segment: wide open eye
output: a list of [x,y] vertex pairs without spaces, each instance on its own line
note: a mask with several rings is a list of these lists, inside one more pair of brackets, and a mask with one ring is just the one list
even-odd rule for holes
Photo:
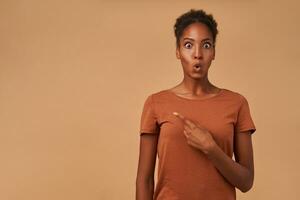
[[204,43],[203,47],[206,49],[212,48],[210,47],[212,46],[211,43],[207,42],[205,43]]
[[184,47],[188,48],[189,50],[192,46],[193,45],[189,42],[188,42],[184,44]]

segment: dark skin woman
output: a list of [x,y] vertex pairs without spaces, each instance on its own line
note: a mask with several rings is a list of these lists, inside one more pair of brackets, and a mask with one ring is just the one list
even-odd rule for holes
[[[184,77],[181,83],[174,87],[168,90],[181,97],[189,99],[202,99],[209,98],[219,93],[221,89],[211,83],[208,79],[208,72],[212,62],[215,58],[215,42],[211,30],[203,23],[196,22],[187,26],[184,30],[180,38],[179,43],[176,49],[176,57],[181,61]],[[222,175],[233,185],[243,192],[249,191],[253,185],[254,175],[254,168],[252,142],[250,131],[246,131],[239,134],[235,134],[234,143],[234,149],[235,161],[225,154],[216,143],[210,132],[197,123],[174,111],[174,115],[184,123],[184,134],[188,144],[202,151],[207,156]],[[152,200],[154,189],[154,174],[157,150],[158,139],[158,135],[145,134],[140,137],[140,148],[137,177],[136,182],[136,200]]]

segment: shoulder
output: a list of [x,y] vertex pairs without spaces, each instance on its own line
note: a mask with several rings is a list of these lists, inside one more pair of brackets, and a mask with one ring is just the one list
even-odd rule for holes
[[158,90],[160,91],[153,92],[148,95],[148,98],[150,98],[154,101],[157,101],[165,99],[169,97],[168,95],[169,93],[167,89],[162,89],[164,90]]
[[145,96],[144,105],[146,107],[150,107],[154,109],[154,111],[156,106],[157,108],[157,105],[161,105],[163,101],[164,102],[168,101],[168,91],[164,90],[162,90],[158,91],[149,93]]
[[246,96],[242,94],[239,92],[229,89],[223,88],[224,92],[224,94],[225,92],[227,96],[238,102],[242,103],[243,101],[247,101],[247,100]]

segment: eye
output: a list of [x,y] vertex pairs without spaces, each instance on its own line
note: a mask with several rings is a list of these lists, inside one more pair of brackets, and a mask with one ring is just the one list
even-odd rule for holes
[[184,47],[188,48],[189,50],[192,46],[193,45],[189,42],[188,42],[184,44]]
[[207,42],[205,43],[204,43],[203,47],[206,49],[212,48],[210,47],[212,46],[211,43]]

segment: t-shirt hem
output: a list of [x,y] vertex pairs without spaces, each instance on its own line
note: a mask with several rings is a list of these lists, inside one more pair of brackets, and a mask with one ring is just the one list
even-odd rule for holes
[[236,132],[239,132],[237,133],[243,132],[250,131],[250,134],[253,134],[256,130],[256,128],[245,128],[247,129],[242,129]]
[[158,134],[158,133],[152,130],[143,129],[139,131],[140,135],[147,134]]

